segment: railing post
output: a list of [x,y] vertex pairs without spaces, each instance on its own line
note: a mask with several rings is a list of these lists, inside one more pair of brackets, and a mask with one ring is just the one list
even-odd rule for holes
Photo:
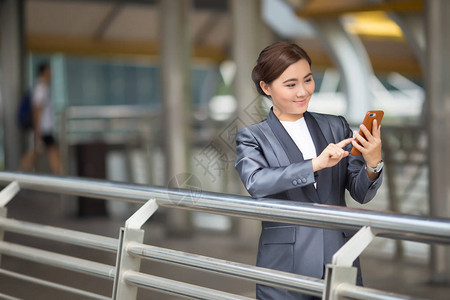
[[18,182],[17,181],[13,181],[0,192],[0,207],[5,207],[20,190],[20,187]]
[[352,265],[354,261],[371,242],[374,239],[375,235],[369,226],[364,226],[345,244],[333,255],[332,264],[328,264],[326,267],[325,282],[324,280],[325,286],[322,298],[324,300],[335,300],[340,299],[336,288],[343,283],[348,283],[354,285],[356,284],[357,272],[357,268],[353,267]]
[[116,271],[113,289],[112,299],[117,300],[127,300],[136,299],[137,295],[137,287],[129,285],[125,282],[125,275],[127,271],[139,271],[141,262],[141,258],[132,256],[127,253],[127,247],[130,242],[134,242],[143,243],[144,235],[144,230],[141,229],[142,226],[158,208],[158,206],[155,199],[151,199],[138,210],[126,221],[125,226],[121,228],[120,233],[116,264]]
[[[20,187],[17,181],[13,181],[6,187],[0,192],[0,217],[4,217],[3,218],[7,216],[7,208],[5,207],[16,194],[20,191]],[[0,241],[3,241],[4,237],[4,232],[5,231],[0,228]],[[2,263],[1,254],[0,256],[0,268],[1,266],[1,261]]]
[[335,300],[339,299],[338,295],[336,291],[338,286],[342,283],[348,283],[354,285],[356,284],[357,273],[357,269],[354,267],[336,266],[338,265],[328,264],[326,268],[325,282],[324,280],[325,287],[322,298],[324,300]]

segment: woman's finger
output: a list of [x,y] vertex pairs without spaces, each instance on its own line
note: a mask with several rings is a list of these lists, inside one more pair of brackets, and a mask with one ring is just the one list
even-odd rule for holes
[[361,134],[355,131],[354,133],[355,137],[355,141],[356,139],[359,143],[361,145],[364,147],[365,146],[367,146],[368,142]]
[[380,138],[381,136],[381,125],[378,125],[377,121],[375,118],[373,122],[372,134],[374,138]]
[[360,125],[360,129],[365,136],[365,139],[370,142],[374,139],[373,138],[372,134],[367,128],[365,125]]
[[363,154],[366,152],[366,149],[357,142],[356,141],[355,139],[352,143],[353,147],[354,147],[358,150]]
[[345,139],[336,144],[336,146],[340,148],[344,148],[346,145],[350,144],[353,140],[353,138],[347,138],[349,139]]

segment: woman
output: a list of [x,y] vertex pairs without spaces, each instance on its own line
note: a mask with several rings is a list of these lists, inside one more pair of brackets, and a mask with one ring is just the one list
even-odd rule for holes
[[[271,98],[273,106],[266,120],[243,129],[239,131],[236,137],[237,148],[236,167],[241,179],[251,196],[257,198],[264,197],[321,204],[345,206],[345,189],[348,189],[352,197],[360,203],[366,203],[374,197],[382,181],[382,169],[380,127],[374,121],[372,133],[362,124],[360,129],[364,132],[366,139],[357,134],[352,139],[352,133],[344,117],[307,112],[308,105],[315,88],[315,84],[311,71],[311,60],[305,51],[297,45],[284,42],[280,42],[269,46],[261,52],[252,73],[252,78],[260,94]],[[257,261],[258,266],[319,278],[323,278],[326,264],[330,263],[333,255],[349,238],[349,233],[341,230],[332,230],[272,222],[262,222]],[[312,299],[312,297],[281,289],[257,285],[257,299]],[[352,145],[362,152],[362,156],[348,155]],[[362,285],[358,261],[355,261],[358,271],[358,284]]]

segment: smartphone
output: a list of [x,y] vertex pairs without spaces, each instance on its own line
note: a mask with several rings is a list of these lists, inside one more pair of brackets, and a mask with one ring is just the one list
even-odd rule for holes
[[[377,125],[379,126],[384,115],[384,111],[378,110],[376,111],[368,111],[366,114],[364,119],[362,123],[370,132],[372,132],[373,122],[373,120],[377,119]],[[361,155],[362,153],[354,147],[353,147],[351,151],[351,155]],[[364,134],[361,130],[357,133],[359,134],[363,137],[365,138]],[[360,144],[359,141],[358,144]]]

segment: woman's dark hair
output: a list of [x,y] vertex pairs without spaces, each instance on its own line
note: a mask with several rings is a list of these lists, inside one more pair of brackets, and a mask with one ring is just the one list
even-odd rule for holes
[[306,59],[311,67],[311,60],[307,53],[299,46],[293,43],[283,42],[278,42],[268,46],[262,50],[257,60],[257,63],[252,72],[252,79],[259,94],[267,96],[260,86],[260,81],[270,84],[276,79],[291,65],[302,59]]

